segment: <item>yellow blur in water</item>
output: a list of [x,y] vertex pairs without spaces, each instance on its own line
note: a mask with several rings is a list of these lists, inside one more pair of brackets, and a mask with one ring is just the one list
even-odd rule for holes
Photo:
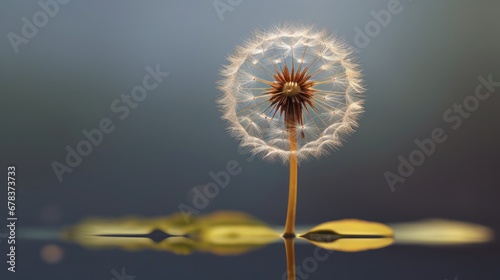
[[[244,213],[229,211],[222,211],[211,214],[198,216],[186,222],[181,214],[155,218],[130,217],[115,219],[104,219],[100,218],[88,219],[63,231],[63,236],[66,240],[77,243],[84,247],[96,249],[117,248],[130,251],[143,250],[153,250],[166,251],[178,254],[189,254],[195,252],[202,252],[220,255],[235,255],[242,254],[273,243],[281,242],[281,232],[253,217]],[[395,244],[438,245],[460,245],[490,242],[493,238],[493,231],[485,226],[468,223],[438,219],[415,222],[395,224],[389,226],[381,223],[352,219],[326,222],[314,227],[302,234],[298,235],[298,239],[307,241],[316,246],[329,250],[352,252],[379,249]],[[161,238],[152,238],[149,234],[161,232]]]

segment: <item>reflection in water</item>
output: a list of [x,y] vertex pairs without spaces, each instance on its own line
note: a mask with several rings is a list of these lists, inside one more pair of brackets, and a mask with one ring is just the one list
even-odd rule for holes
[[188,254],[194,251],[207,252],[219,255],[237,255],[280,240],[280,234],[262,222],[246,214],[235,212],[218,212],[208,215],[200,216],[187,223],[179,213],[172,216],[152,219],[133,218],[111,219],[89,219],[73,227],[68,228],[64,233],[65,239],[76,242],[83,246],[91,248],[121,248],[127,250],[138,250],[147,249],[168,251],[178,254]]
[[386,225],[380,223],[351,219],[345,219],[347,220],[333,221],[324,223],[314,227],[306,233],[300,236],[305,238],[315,245],[324,249],[331,250],[349,252],[355,252],[386,247],[392,244],[394,240],[393,237],[394,233],[392,229]]
[[294,245],[295,238],[284,238],[287,266],[287,279],[291,280],[295,280],[296,278],[296,271],[295,250],[295,243]]
[[[296,279],[297,270],[295,262],[295,241],[303,241],[296,244],[312,244],[320,248],[331,251],[355,252],[379,249],[395,244],[438,245],[458,245],[484,243],[493,241],[493,231],[485,226],[468,223],[445,220],[433,220],[396,224],[389,226],[380,223],[351,219],[323,223],[308,230],[294,238],[281,238],[281,229],[275,229],[245,213],[224,211],[197,217],[187,224],[180,214],[170,216],[150,219],[135,217],[116,219],[90,219],[62,230],[62,238],[88,248],[100,249],[111,248],[119,248],[130,251],[143,250],[153,250],[166,251],[178,254],[189,254],[197,251],[227,256],[242,254],[266,245],[284,241],[286,254],[287,276],[289,280]],[[41,239],[45,239],[46,235],[45,231],[39,231]],[[36,238],[32,231],[28,237]]]
[[[179,214],[163,218],[145,219],[135,217],[116,219],[89,219],[69,228],[64,231],[64,238],[90,248],[97,248],[116,247],[128,250],[153,249],[170,251],[176,253],[190,253],[194,251],[210,252],[219,255],[231,255],[243,253],[268,244],[280,242],[281,238],[281,232],[246,214],[237,212],[217,212],[209,215],[200,216],[186,224]],[[349,252],[354,252],[385,247],[393,243],[393,232],[391,228],[383,224],[359,220],[349,219],[324,223],[313,228],[297,237],[324,249]]]
[[433,219],[417,222],[396,224],[392,226],[397,233],[396,238],[398,244],[436,245],[455,245],[481,243],[486,243],[492,241],[494,238],[494,232],[488,227],[470,223],[446,220],[438,219]]

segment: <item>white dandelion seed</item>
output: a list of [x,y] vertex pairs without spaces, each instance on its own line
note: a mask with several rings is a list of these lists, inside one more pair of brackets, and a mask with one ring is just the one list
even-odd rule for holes
[[[296,155],[299,161],[310,158],[316,158],[328,154],[343,143],[337,139],[345,139],[357,125],[357,120],[363,110],[362,94],[364,90],[359,67],[353,60],[351,49],[335,36],[328,36],[325,31],[318,31],[313,27],[279,26],[269,31],[259,31],[243,46],[237,47],[236,51],[228,58],[229,64],[225,65],[221,73],[222,77],[218,87],[225,93],[219,100],[223,114],[223,118],[227,120],[230,132],[240,141],[242,146],[266,159],[288,163],[291,154]],[[296,148],[292,149],[289,136],[273,133],[276,127],[288,131],[297,130]],[[254,121],[254,125],[248,126],[248,120]],[[299,129],[303,124],[307,124],[307,129]]]
[[[313,27],[288,24],[274,27],[269,31],[259,31],[242,46],[237,47],[234,53],[228,57],[228,64],[223,67],[219,87],[224,94],[218,101],[228,126],[229,132],[239,140],[241,145],[253,153],[270,160],[278,160],[285,164],[290,162],[290,199],[292,199],[292,188],[296,189],[297,161],[323,156],[340,146],[342,142],[357,127],[357,120],[363,110],[362,94],[364,90],[359,66],[355,62],[350,48],[335,36],[328,35],[326,31],[319,31]],[[289,201],[289,215],[295,216],[295,201]],[[286,234],[293,234],[293,228],[289,227],[288,217]]]

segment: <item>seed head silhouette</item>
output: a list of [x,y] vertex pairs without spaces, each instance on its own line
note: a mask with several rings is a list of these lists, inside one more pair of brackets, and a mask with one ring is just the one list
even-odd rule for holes
[[285,235],[294,235],[297,174],[298,161],[320,157],[339,147],[348,135],[352,133],[357,125],[357,119],[363,111],[363,103],[362,94],[365,90],[362,83],[360,67],[356,64],[350,47],[334,36],[312,26],[301,26],[294,24],[286,24],[273,27],[269,30],[258,30],[243,46],[239,46],[227,59],[229,64],[223,66],[219,88],[224,94],[218,101],[230,134],[239,140],[241,146],[265,159],[276,160],[286,164],[290,162],[290,190],[287,221]]

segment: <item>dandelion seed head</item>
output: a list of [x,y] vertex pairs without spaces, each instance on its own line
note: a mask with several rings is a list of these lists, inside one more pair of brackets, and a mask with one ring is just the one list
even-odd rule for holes
[[[335,36],[330,36],[323,30],[318,30],[311,26],[301,26],[290,24],[273,27],[269,30],[258,31],[242,46],[237,47],[235,52],[227,58],[228,64],[223,66],[219,87],[224,94],[218,101],[230,134],[238,139],[244,148],[269,160],[279,160],[286,164],[292,152],[300,160],[324,156],[339,147],[349,134],[353,133],[357,125],[357,120],[363,111],[363,103],[362,94],[365,90],[362,81],[360,67],[355,63],[351,49]],[[296,148],[292,149],[289,134],[296,134]]]

